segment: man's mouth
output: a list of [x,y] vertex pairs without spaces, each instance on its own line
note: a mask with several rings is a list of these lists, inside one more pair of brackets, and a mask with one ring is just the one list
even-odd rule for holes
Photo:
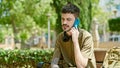
[[68,32],[69,30],[70,32],[71,27],[70,29],[68,25],[62,25],[64,31]]
[[63,28],[66,29],[70,26],[67,25],[62,25]]

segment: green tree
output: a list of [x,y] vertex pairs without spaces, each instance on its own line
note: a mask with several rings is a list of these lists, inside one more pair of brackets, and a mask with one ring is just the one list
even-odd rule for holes
[[20,35],[18,34],[25,31],[22,30],[28,31],[28,34],[31,34],[34,28],[38,29],[39,30],[43,28],[47,28],[47,23],[48,19],[47,18],[47,14],[50,13],[52,14],[50,19],[52,23],[51,24],[53,30],[54,28],[55,23],[55,19],[54,17],[56,16],[53,10],[50,6],[50,2],[51,4],[52,0],[47,1],[45,0],[29,0],[31,1],[25,0],[1,0],[0,5],[0,22],[1,22],[0,24],[5,25],[7,24],[12,26],[13,30],[14,36],[17,37],[16,35]]

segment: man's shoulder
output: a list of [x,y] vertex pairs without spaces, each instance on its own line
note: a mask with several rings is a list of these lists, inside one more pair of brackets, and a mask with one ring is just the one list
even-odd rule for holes
[[65,32],[61,32],[56,36],[62,36],[64,33]]
[[91,33],[84,29],[79,29],[80,34],[82,34],[86,36],[91,36]]
[[59,38],[63,37],[64,32],[60,32],[57,36],[57,38]]

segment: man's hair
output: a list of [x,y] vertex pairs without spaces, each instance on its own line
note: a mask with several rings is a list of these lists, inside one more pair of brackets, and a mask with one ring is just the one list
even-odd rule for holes
[[75,17],[78,17],[80,12],[79,8],[75,5],[71,3],[66,4],[68,5],[63,6],[62,11],[60,12],[65,13],[71,13],[75,15]]

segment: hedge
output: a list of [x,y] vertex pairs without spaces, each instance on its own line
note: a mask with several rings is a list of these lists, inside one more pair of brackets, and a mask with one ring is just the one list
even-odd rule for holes
[[110,31],[115,31],[119,32],[120,30],[120,17],[111,19],[108,20],[109,26]]
[[40,61],[45,62],[50,62],[53,54],[53,50],[49,49],[50,50],[6,50],[0,49],[0,68],[36,68],[36,64],[37,66],[38,62],[42,62]]

